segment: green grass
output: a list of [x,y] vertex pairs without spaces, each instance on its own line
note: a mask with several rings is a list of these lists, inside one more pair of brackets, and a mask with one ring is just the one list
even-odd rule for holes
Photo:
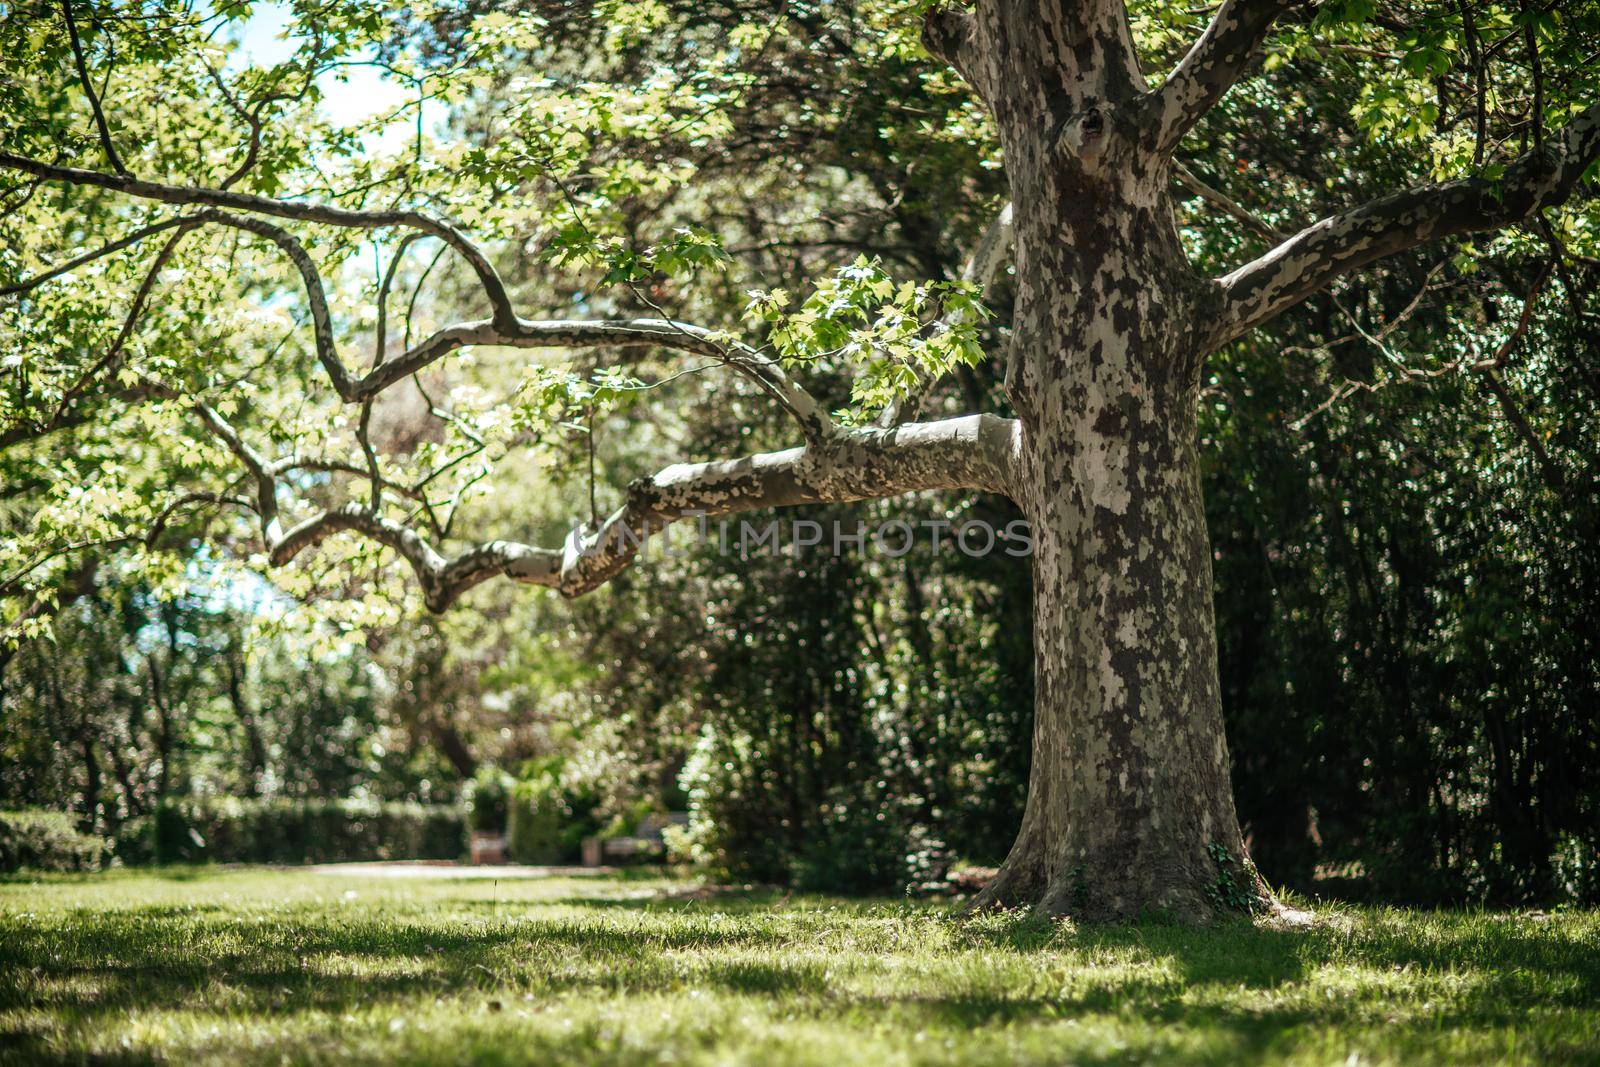
[[0,1063],[365,1063],[812,1064],[1216,1063],[1600,1063],[1600,914],[1579,911],[1548,916],[1370,910],[1323,912],[1317,928],[1290,933],[1235,925],[1198,931],[1159,925],[1083,930],[1007,916],[955,921],[941,905],[746,894],[693,901],[671,898],[674,882],[609,877],[510,882],[358,880],[300,871],[177,869],[156,872],[53,876],[0,882]]

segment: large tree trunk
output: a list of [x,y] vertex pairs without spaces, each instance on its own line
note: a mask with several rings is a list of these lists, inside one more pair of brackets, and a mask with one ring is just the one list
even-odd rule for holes
[[[1191,920],[1267,902],[1245,855],[1233,803],[1219,692],[1209,544],[1202,503],[1195,441],[1199,362],[1186,345],[1193,314],[1188,285],[1162,262],[1160,232],[1123,242],[1086,267],[1061,241],[1046,241],[1047,217],[1018,246],[1028,250],[1019,264],[1028,298],[1019,310],[1016,397],[1024,416],[1023,475],[1017,493],[1034,526],[1036,714],[1029,795],[1022,830],[986,902],[1040,904],[1048,911],[1104,920],[1163,910]],[[1153,212],[1123,212],[1119,218],[1154,221]]]
[[1228,910],[1251,910],[1269,900],[1245,857],[1233,803],[1218,684],[1209,551],[1193,439],[1193,390],[1182,389],[1149,405],[1121,404],[1114,396],[1063,421],[1042,427],[1025,454],[1030,468],[1022,494],[1034,526],[1036,706],[1029,794],[1021,832],[984,902],[1041,905],[1047,912],[1101,921],[1163,911],[1194,922]]
[[1033,524],[1037,690],[1031,780],[1022,828],[1010,855],[979,903],[1026,904],[1099,921],[1161,911],[1195,921],[1229,909],[1250,910],[1269,901],[1245,854],[1233,803],[1220,704],[1210,562],[1196,457],[1196,411],[1208,311],[1215,314],[1213,290],[1190,268],[1178,242],[1164,157],[1149,147],[1130,101],[1143,89],[1138,72],[1122,64],[1120,6],[1085,4],[1075,25],[1050,26],[1050,8],[1024,12],[1043,25],[981,25],[968,70],[997,117],[1013,191],[1018,301],[1006,390],[1023,423],[1020,481],[1013,491]]

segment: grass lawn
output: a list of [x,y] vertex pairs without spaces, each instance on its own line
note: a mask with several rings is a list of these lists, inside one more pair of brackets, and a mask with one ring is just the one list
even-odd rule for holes
[[1600,1063],[1600,914],[1445,914],[1384,910],[1323,911],[1317,928],[1287,933],[1239,925],[1199,931],[1156,925],[1088,930],[1001,916],[959,922],[936,904],[745,894],[702,900],[673,899],[671,881],[608,877],[508,881],[371,879],[282,870],[174,869],[0,881],[0,1063],[366,1063],[809,1064],[1217,1063]]

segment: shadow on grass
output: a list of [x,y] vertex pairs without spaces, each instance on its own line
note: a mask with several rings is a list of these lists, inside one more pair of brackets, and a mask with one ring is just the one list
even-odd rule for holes
[[[73,911],[45,921],[0,914],[0,1012],[47,1013],[59,1024],[103,1022],[132,1010],[204,1010],[230,1013],[341,1012],[387,1006],[400,1015],[418,1000],[477,992],[551,998],[571,993],[636,995],[696,988],[770,1001],[773,1011],[824,1021],[866,1018],[899,1033],[934,1027],[957,1031],[1108,1015],[1149,1027],[1152,1041],[1196,1040],[1183,1058],[1231,1064],[1271,1058],[1276,1044],[1303,1028],[1351,1022],[1385,1027],[1399,1041],[1421,1042],[1441,1029],[1477,1030],[1518,1026],[1531,1009],[1600,1009],[1600,952],[1566,930],[1448,915],[1289,932],[1236,924],[1205,930],[1153,924],[1079,930],[1023,916],[966,921],[883,903],[804,901],[789,909],[773,890],[736,888],[712,895],[621,895],[502,902],[450,899],[448,919],[410,907],[388,914],[314,907],[219,916],[216,904]],[[1406,974],[1452,978],[1449,998],[1430,1014],[1405,1009],[1383,1023],[1389,978]],[[909,945],[874,941],[829,956],[809,940],[861,920],[908,918]],[[0,1061],[142,1063],[142,1058],[53,1058],[43,1030],[0,1031]],[[919,950],[914,939],[938,930],[946,940],[919,961],[928,993],[891,985],[883,954]],[[1323,1004],[1295,992],[1329,966],[1350,972],[1348,993]],[[1073,1057],[1106,1064],[1150,1058],[1151,1044]],[[545,914],[552,904],[579,910]]]
[[[206,1002],[241,1011],[309,1010],[339,1012],[389,1001],[506,988],[548,997],[571,992],[615,992],[679,986],[686,981],[727,992],[760,995],[826,993],[824,969],[806,964],[726,958],[726,954],[774,949],[792,941],[779,932],[750,925],[681,923],[622,926],[604,921],[562,918],[492,922],[467,920],[454,927],[312,912],[218,920],[204,907],[155,906],[110,912],[73,911],[51,924],[0,919],[0,1010],[41,1009],[81,1017],[139,1010],[179,1009]],[[674,954],[708,952],[688,969]]]
[[[502,901],[498,906],[501,910],[531,903],[543,906],[558,906],[599,909],[661,912],[676,911],[688,914],[711,911],[766,912],[780,906],[789,895],[771,887],[714,886],[683,890],[637,890],[618,893],[597,893],[593,895],[571,895],[528,902]],[[480,900],[462,901],[462,906],[478,909],[491,907],[491,902]]]
[[1074,929],[1024,914],[998,921],[962,923],[960,937],[970,945],[994,947],[1025,954],[1052,949],[1135,949],[1174,960],[1187,984],[1213,983],[1266,989],[1305,978],[1311,969],[1339,960],[1372,969],[1474,972],[1488,976],[1527,974],[1567,977],[1570,993],[1581,1003],[1600,1002],[1600,945],[1558,929],[1540,930],[1518,925],[1516,916],[1487,916],[1480,913],[1415,912],[1408,921],[1343,928],[1329,924],[1302,930],[1282,930],[1236,922],[1199,930],[1165,922]]
[[119,1051],[115,1053],[64,1052],[53,1045],[47,1034],[38,1029],[0,1030],[0,1062],[14,1062],[49,1067],[142,1067],[160,1062],[151,1053],[143,1051]]

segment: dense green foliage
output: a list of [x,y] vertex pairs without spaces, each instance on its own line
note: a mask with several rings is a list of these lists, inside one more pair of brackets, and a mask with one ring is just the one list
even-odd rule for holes
[[1336,876],[1330,890],[1426,901],[1595,899],[1600,890],[1600,734],[1595,612],[1600,603],[1599,509],[1590,447],[1564,435],[1591,415],[1600,396],[1584,379],[1584,365],[1600,367],[1600,345],[1562,329],[1562,307],[1548,306],[1526,380],[1550,433],[1550,470],[1515,433],[1494,393],[1438,383],[1357,396],[1311,421],[1293,443],[1271,429],[1286,383],[1259,372],[1215,420],[1219,448],[1208,487],[1218,546],[1218,606],[1236,790],[1271,876],[1306,886],[1319,865]]
[[[692,810],[692,853],[733,875],[825,888],[894,889],[957,858],[993,863],[1014,834],[1026,780],[1031,709],[1030,593],[1024,564],[919,549],[910,556],[743,560],[700,550],[654,561],[583,603],[483,586],[449,618],[426,621],[388,551],[349,538],[289,568],[267,569],[250,524],[233,510],[182,508],[148,545],[150,522],[187,487],[233,493],[236,466],[177,406],[136,395],[145,374],[217,401],[266,449],[337,457],[346,469],[306,472],[294,490],[323,505],[364,494],[355,427],[316,373],[295,276],[264,242],[205,230],[175,247],[133,344],[116,337],[163,236],[0,304],[3,429],[0,576],[0,803],[72,807],[86,828],[108,832],[191,795],[453,801],[481,762],[510,769],[558,756],[557,781],[534,771],[508,816],[526,856],[570,855],[572,826],[602,825],[640,801]],[[1600,225],[1591,196],[1520,229],[1387,260],[1238,343],[1214,361],[1201,419],[1226,708],[1241,817],[1265,875],[1311,892],[1430,902],[1600,900],[1600,470],[1594,446],[1600,402]],[[928,410],[1004,409],[1001,365],[970,350],[1005,340],[1011,294],[1002,277],[952,349],[930,351],[906,339],[905,322],[942,294],[1004,193],[1004,169],[980,106],[916,41],[916,4],[866,1],[757,10],[738,3],[284,5],[300,26],[281,62],[250,61],[231,43],[251,9],[110,18],[112,5],[74,4],[116,144],[138,174],[219,184],[259,193],[353,206],[422,205],[455,218],[486,243],[529,314],[670,314],[769,341],[806,368],[813,391],[854,417],[883,403],[911,365],[947,371]],[[1597,5],[1336,3],[1286,19],[1254,77],[1234,89],[1182,147],[1184,166],[1270,227],[1286,230],[1410,182],[1493,170],[1596,93]],[[487,349],[436,364],[373,411],[373,443],[396,481],[432,479],[414,518],[458,538],[512,530],[553,538],[659,464],[790,445],[788,430],[754,389],[651,352],[622,369],[591,352],[546,359]],[[388,275],[387,339],[480,311],[467,270],[429,244],[297,224],[331,279],[339,337],[351,351],[380,348],[374,297]],[[0,40],[20,73],[0,86],[0,137],[6,149],[107,167],[55,5],[8,4]],[[163,214],[102,192],[58,188],[5,174],[0,282],[20,281]],[[1182,231],[1199,266],[1216,273],[1267,247],[1263,237],[1206,198],[1185,195]],[[1002,501],[940,495],[809,515],[821,521],[1009,516]],[[1135,33],[1153,70],[1169,64],[1203,23],[1198,7],[1135,3]],[[386,111],[334,122],[328,101],[383,61]]]
[[1202,931],[1153,924],[1083,931],[1004,915],[956,923],[938,906],[740,892],[685,900],[674,883],[606,878],[535,880],[358,880],[299,872],[183,870],[0,884],[0,1064],[91,1060],[241,1065],[286,1063],[705,1064],[839,1065],[1050,1064],[1582,1064],[1599,1056],[1600,962],[1593,950],[1600,922],[1590,911],[1495,916],[1360,909],[1330,911],[1315,930],[1285,932],[1234,924]]
[[24,810],[20,811],[0,811],[0,873],[20,870],[69,871],[98,869],[110,851],[109,844],[104,838],[80,832],[73,817],[65,812]]
[[425,805],[417,803],[278,799],[198,798],[162,801],[151,814],[126,821],[119,830],[116,852],[128,864],[198,862],[295,864],[410,859],[457,860],[466,849],[466,823],[460,808],[450,805]]
[[506,830],[508,823],[508,806],[512,783],[510,776],[498,768],[484,766],[474,777],[470,785],[468,799],[471,815],[470,823],[472,830],[487,833],[498,833]]
[[509,795],[508,857],[515,862],[530,864],[577,863],[580,859],[584,839],[599,834],[604,828],[597,814],[602,798],[595,784],[563,779],[563,761],[546,759],[535,763],[528,775],[514,785]]
[[[1000,860],[1018,819],[1026,776],[1031,666],[1025,569],[1012,560],[936,554],[926,545],[894,562],[818,554],[798,566],[787,560],[735,561],[711,558],[697,565],[706,587],[707,625],[694,636],[710,667],[672,695],[701,714],[679,777],[692,817],[686,853],[737,876],[830,890],[894,889],[936,876],[953,856],[991,864]],[[881,521],[883,508],[853,508],[807,515],[826,525]],[[971,515],[975,504],[963,501],[957,514]],[[659,598],[660,585],[645,592],[647,603]]]
[[398,646],[381,642],[339,656],[321,656],[276,631],[273,620],[286,606],[267,589],[255,587],[172,596],[91,568],[90,588],[54,621],[54,637],[19,649],[0,675],[5,722],[0,734],[0,798],[74,808],[88,825],[114,829],[126,820],[148,815],[165,799],[193,794],[324,799],[361,795],[381,800],[452,800],[462,772],[449,760],[448,699],[428,677],[430,659],[424,639],[405,643],[403,676],[388,676],[385,659]]

